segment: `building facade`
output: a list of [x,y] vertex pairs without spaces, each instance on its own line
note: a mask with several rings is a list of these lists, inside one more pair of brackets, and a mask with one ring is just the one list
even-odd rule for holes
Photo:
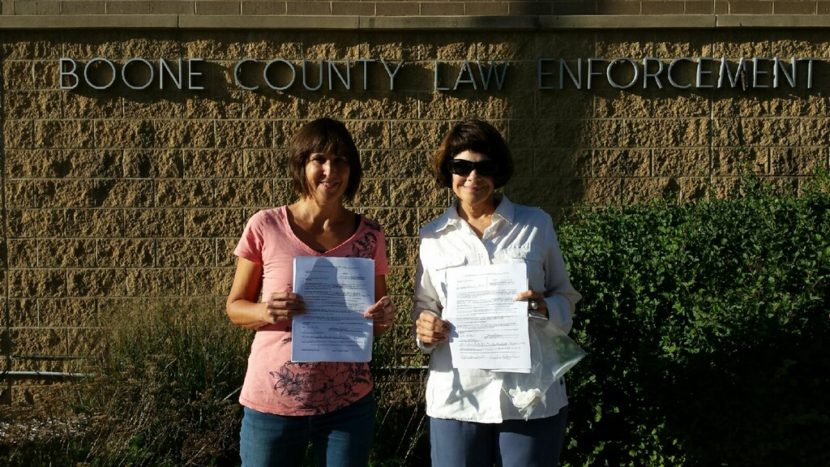
[[[248,217],[260,208],[289,203],[294,199],[285,163],[287,140],[304,121],[324,115],[344,120],[355,136],[365,167],[363,186],[352,205],[385,227],[391,264],[390,288],[401,310],[409,309],[419,227],[449,205],[452,193],[436,187],[427,172],[427,158],[453,121],[472,115],[488,119],[505,133],[516,160],[517,174],[504,190],[513,201],[540,206],[561,220],[572,206],[638,203],[664,197],[685,201],[732,195],[742,173],[754,172],[788,193],[795,193],[815,169],[830,167],[830,1],[408,1],[261,1],[3,0],[0,21],[0,85],[2,221],[0,288],[2,308],[0,401],[7,404],[34,403],[51,382],[77,371],[78,361],[100,350],[101,325],[114,314],[153,299],[205,301],[208,309],[221,314],[234,267],[233,248]],[[393,335],[387,337],[402,365],[418,362],[404,311]]]

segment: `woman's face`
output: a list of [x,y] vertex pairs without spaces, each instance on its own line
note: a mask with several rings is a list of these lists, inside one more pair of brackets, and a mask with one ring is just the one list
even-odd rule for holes
[[331,153],[313,153],[309,155],[305,168],[306,182],[310,195],[319,202],[341,201],[348,186],[350,167],[347,158]]
[[[461,174],[457,173],[459,170],[452,170],[452,189],[456,196],[462,204],[473,206],[483,203],[492,203],[493,201],[495,187],[492,174],[482,175],[480,166],[470,171],[467,175],[462,174],[471,168],[469,167],[459,167]],[[456,155],[453,159],[454,162],[458,160],[478,163],[485,161],[489,162],[489,158],[483,154],[467,150]],[[489,172],[492,170],[484,170],[484,172]]]

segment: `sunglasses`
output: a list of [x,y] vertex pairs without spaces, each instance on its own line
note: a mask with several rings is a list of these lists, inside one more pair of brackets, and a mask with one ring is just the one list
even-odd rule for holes
[[478,162],[474,162],[462,159],[454,159],[450,161],[450,169],[451,173],[462,176],[467,176],[474,170],[481,176],[493,176],[497,174],[499,167],[495,161],[489,160],[483,160]]

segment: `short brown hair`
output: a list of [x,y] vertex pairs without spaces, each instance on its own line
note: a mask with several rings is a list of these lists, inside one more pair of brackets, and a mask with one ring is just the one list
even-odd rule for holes
[[440,185],[446,187],[451,187],[452,179],[450,164],[453,158],[460,153],[468,150],[482,154],[498,164],[498,172],[493,176],[495,189],[503,187],[513,175],[513,161],[509,150],[505,141],[497,129],[490,124],[482,120],[473,118],[456,123],[444,137],[438,149],[431,159],[430,163],[433,174]]
[[289,170],[292,178],[294,191],[301,196],[308,196],[310,192],[305,176],[305,169],[309,156],[316,153],[333,154],[346,158],[350,169],[348,183],[344,195],[345,199],[351,200],[359,189],[362,173],[358,150],[349,132],[342,122],[329,118],[319,118],[306,124],[295,134],[290,145],[289,162]]

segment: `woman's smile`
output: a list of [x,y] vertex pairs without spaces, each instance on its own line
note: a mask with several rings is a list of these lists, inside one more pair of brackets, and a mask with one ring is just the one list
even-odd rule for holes
[[326,188],[332,189],[340,186],[340,182],[328,180],[324,180],[318,183]]

